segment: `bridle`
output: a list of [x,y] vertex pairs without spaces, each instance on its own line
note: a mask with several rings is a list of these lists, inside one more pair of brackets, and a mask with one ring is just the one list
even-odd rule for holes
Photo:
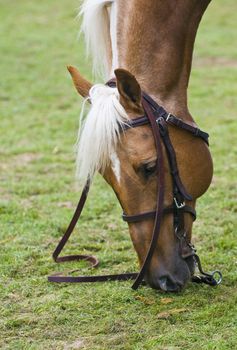
[[[194,221],[196,218],[196,211],[190,206],[186,205],[185,201],[191,201],[192,197],[186,190],[180,178],[175,152],[169,136],[169,125],[179,128],[188,132],[194,136],[200,138],[208,145],[208,134],[196,127],[190,125],[184,122],[172,114],[167,112],[163,107],[158,105],[151,97],[142,91],[142,105],[145,112],[144,116],[129,120],[122,128],[124,132],[128,129],[150,124],[152,130],[156,148],[157,158],[157,196],[156,209],[152,211],[141,213],[134,215],[127,215],[123,212],[122,219],[128,223],[133,223],[154,218],[154,224],[152,236],[147,254],[139,273],[130,273],[88,276],[64,276],[61,272],[47,277],[50,282],[69,282],[73,283],[92,282],[100,282],[112,280],[135,280],[132,286],[133,289],[137,289],[144,281],[145,274],[150,264],[158,239],[163,215],[169,214],[173,214],[173,218],[174,232],[180,243],[180,253],[183,259],[193,258],[201,274],[197,276],[192,276],[192,281],[198,283],[205,283],[214,286],[220,284],[222,280],[222,275],[220,271],[216,270],[211,273],[207,273],[203,271],[199,257],[196,252],[195,247],[187,240],[184,222],[184,214],[189,213]],[[79,255],[59,256],[63,248],[67,242],[79,219],[87,198],[91,182],[87,181],[71,221],[65,233],[58,244],[53,254],[53,258],[55,262],[59,263],[78,260],[85,260],[89,262],[92,267],[97,267],[99,262],[96,257],[89,255]],[[162,141],[165,148],[169,164],[170,172],[172,180],[173,196],[173,204],[164,208],[164,180],[165,176],[164,167],[164,157],[162,149]],[[116,87],[116,81],[113,79],[106,84],[111,87]]]

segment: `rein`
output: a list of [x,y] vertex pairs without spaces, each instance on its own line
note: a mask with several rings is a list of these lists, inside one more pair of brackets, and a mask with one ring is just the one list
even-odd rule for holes
[[[145,259],[139,273],[129,273],[87,276],[65,276],[61,273],[57,273],[47,277],[49,282],[68,282],[72,283],[93,282],[102,282],[112,280],[135,280],[132,287],[135,291],[144,281],[144,277],[148,268],[156,246],[159,236],[162,218],[165,214],[173,214],[174,232],[177,238],[180,242],[181,254],[183,259],[193,257],[201,275],[196,276],[192,276],[192,281],[198,283],[205,283],[214,286],[220,284],[222,280],[222,275],[220,271],[216,270],[210,274],[203,271],[200,260],[193,245],[187,239],[184,224],[184,214],[189,213],[195,221],[196,217],[196,210],[186,204],[185,200],[192,201],[192,197],[187,192],[180,178],[176,159],[176,155],[169,136],[168,125],[177,127],[191,133],[194,137],[198,137],[208,144],[208,139],[209,135],[201,130],[186,123],[172,114],[167,112],[163,107],[158,105],[150,96],[143,92],[142,95],[142,104],[146,115],[128,121],[123,127],[123,131],[132,128],[150,124],[155,142],[157,157],[157,166],[159,170],[157,177],[157,198],[156,209],[152,211],[133,215],[127,215],[123,213],[122,217],[125,222],[132,223],[154,218],[154,224],[151,242]],[[68,227],[53,253],[53,258],[56,263],[85,260],[89,262],[94,269],[100,263],[96,257],[89,255],[75,255],[59,256],[72,233],[79,219],[87,198],[91,182],[87,181],[82,193],[76,209]],[[164,208],[164,156],[162,150],[162,141],[164,145],[169,163],[170,171],[173,187],[173,204]],[[106,84],[111,87],[116,87],[115,81],[111,80]],[[76,272],[77,270],[71,271]]]

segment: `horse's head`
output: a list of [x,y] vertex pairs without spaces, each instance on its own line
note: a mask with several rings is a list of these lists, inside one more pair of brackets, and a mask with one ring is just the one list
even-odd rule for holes
[[[134,215],[155,210],[157,201],[157,194],[160,190],[157,181],[157,174],[160,170],[157,166],[157,154],[152,131],[149,125],[133,128],[129,128],[122,132],[120,127],[129,120],[142,116],[144,112],[141,101],[141,88],[135,77],[125,70],[119,69],[115,71],[117,82],[117,88],[112,88],[102,85],[92,85],[82,77],[74,67],[68,67],[79,93],[84,97],[89,96],[92,104],[91,109],[85,121],[79,144],[78,155],[79,175],[85,178],[92,175],[96,170],[100,171],[115,192],[124,212],[128,215]],[[182,257],[180,242],[174,232],[173,212],[163,216],[158,242],[145,278],[152,287],[170,291],[179,291],[190,278],[194,270],[194,262],[192,256],[186,259]],[[195,200],[205,192],[210,183],[212,175],[212,162],[208,149],[203,141],[190,135],[187,132],[170,127],[169,133],[176,155],[180,176],[187,191],[192,196],[192,200],[186,203],[191,207],[195,208]],[[130,234],[141,265],[145,259],[151,239],[154,223],[154,218],[147,218],[141,221],[129,223]],[[172,180],[169,165],[164,147],[162,145],[163,150],[165,179],[164,190],[164,208],[173,204]],[[187,240],[191,241],[192,224],[193,220],[189,213],[184,213],[184,224]]]

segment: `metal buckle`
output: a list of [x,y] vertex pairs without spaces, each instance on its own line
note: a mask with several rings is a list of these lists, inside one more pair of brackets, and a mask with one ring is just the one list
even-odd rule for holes
[[156,119],[156,123],[159,125],[160,122],[164,120],[162,117],[159,117]]
[[168,115],[166,119],[165,119],[166,121],[167,123],[171,115],[171,113],[168,113]]
[[187,243],[190,249],[191,249],[195,254],[197,250],[196,249],[194,245],[190,242]]
[[200,130],[199,128],[195,128],[195,136],[199,136]]
[[[216,284],[217,285],[218,285],[222,282],[223,276],[222,278],[222,273],[218,270],[216,270],[212,272],[211,275],[214,280],[215,280]],[[215,278],[215,275],[217,275],[217,278]]]
[[177,208],[177,209],[181,209],[181,208],[185,207],[185,201],[183,201],[183,202],[179,204],[176,198],[177,197],[174,197],[174,201]]

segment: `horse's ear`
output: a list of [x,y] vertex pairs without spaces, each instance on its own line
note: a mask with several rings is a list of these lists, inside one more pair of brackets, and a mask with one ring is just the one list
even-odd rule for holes
[[117,87],[120,94],[121,99],[121,103],[124,105],[125,109],[130,109],[138,113],[142,113],[143,111],[142,105],[141,102],[141,89],[139,84],[136,79],[131,73],[124,69],[119,68],[114,71],[117,81]]
[[67,66],[67,68],[69,72],[70,73],[77,91],[82,97],[86,97],[89,95],[89,91],[92,86],[92,84],[84,78],[82,76],[76,68],[72,66]]

